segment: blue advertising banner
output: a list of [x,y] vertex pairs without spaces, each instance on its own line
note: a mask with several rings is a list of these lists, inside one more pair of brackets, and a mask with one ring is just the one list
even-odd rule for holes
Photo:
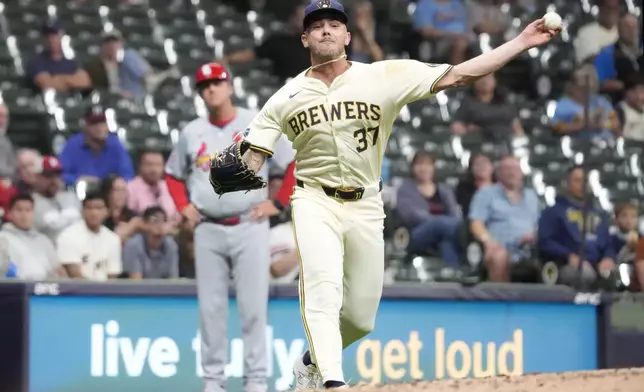
[[[506,374],[597,369],[597,335],[595,306],[559,303],[476,302],[404,300],[384,299],[381,305],[375,331],[365,339],[344,351],[345,377],[353,383],[364,382],[384,383],[423,379],[477,377]],[[30,298],[30,392],[119,391],[200,391],[200,356],[197,304],[194,298],[164,298],[73,296],[53,296]],[[267,342],[271,356],[269,364],[270,387],[277,391],[286,390],[292,382],[291,365],[307,346],[301,324],[297,300],[290,298],[270,300]],[[242,344],[235,300],[231,299],[229,325],[229,363],[226,369],[231,392],[239,392],[243,367]]]

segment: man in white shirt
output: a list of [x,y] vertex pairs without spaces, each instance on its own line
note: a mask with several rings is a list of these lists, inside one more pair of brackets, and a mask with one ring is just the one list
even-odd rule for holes
[[97,281],[105,281],[109,278],[117,278],[122,271],[121,243],[118,235],[101,225],[107,216],[106,203],[102,195],[95,191],[89,191],[82,203],[82,220],[74,223],[62,231],[58,237],[57,242],[58,259],[65,268],[69,276],[73,278],[82,278]]
[[574,41],[575,55],[577,62],[581,63],[597,55],[601,50],[617,41],[618,37],[618,30],[617,26],[620,14],[619,2],[615,0],[603,0],[599,6],[599,13],[596,21],[591,22],[585,25],[580,28]]
[[616,110],[618,116],[623,127],[623,135],[625,139],[640,141],[644,141],[644,79],[642,76],[635,74],[625,84],[625,95],[624,100],[617,105]]
[[0,231],[0,240],[4,240],[9,261],[16,266],[16,277],[27,280],[39,280],[64,276],[64,272],[57,260],[56,252],[52,243],[45,235],[34,229],[34,200],[29,194],[18,194],[11,199],[9,207],[10,215],[10,222],[3,225]]

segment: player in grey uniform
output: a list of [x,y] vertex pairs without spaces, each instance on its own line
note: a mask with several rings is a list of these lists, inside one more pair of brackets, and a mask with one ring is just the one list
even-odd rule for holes
[[[274,213],[275,206],[268,198],[267,189],[219,196],[214,193],[209,181],[210,160],[215,152],[242,138],[246,128],[257,112],[234,106],[231,99],[233,92],[229,73],[221,64],[211,63],[200,67],[195,76],[197,89],[210,111],[210,118],[197,118],[185,126],[166,165],[166,180],[177,207],[187,222],[195,227],[194,238],[201,335],[201,358],[205,392],[221,392],[225,390],[225,367],[227,363],[227,324],[229,279],[232,273],[240,315],[244,352],[244,392],[265,392],[268,354],[265,336],[269,282],[270,277],[269,216]],[[283,139],[280,152],[275,154],[273,163],[285,169],[295,155],[287,139]],[[268,167],[260,175],[268,178]]]

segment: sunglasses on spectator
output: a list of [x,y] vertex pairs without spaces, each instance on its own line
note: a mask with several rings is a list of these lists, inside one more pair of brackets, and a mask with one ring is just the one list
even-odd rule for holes
[[167,221],[166,217],[159,214],[160,215],[154,215],[146,218],[146,221],[152,223],[163,223],[167,222]]

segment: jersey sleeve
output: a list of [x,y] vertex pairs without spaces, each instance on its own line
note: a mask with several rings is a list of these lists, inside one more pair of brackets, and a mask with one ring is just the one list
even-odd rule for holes
[[425,63],[415,60],[388,60],[382,62],[384,67],[384,81],[388,86],[387,90],[396,106],[401,107],[411,102],[429,98],[435,94],[434,89],[439,80],[448,73],[452,66],[448,64],[437,64]]
[[270,99],[259,113],[253,119],[250,124],[245,139],[251,145],[251,149],[263,152],[271,156],[273,155],[276,144],[282,134],[282,131],[280,123],[275,114]]
[[186,136],[186,128],[184,128],[181,133],[176,144],[175,144],[167,161],[165,167],[166,174],[180,180],[185,180],[188,175],[188,154]]

